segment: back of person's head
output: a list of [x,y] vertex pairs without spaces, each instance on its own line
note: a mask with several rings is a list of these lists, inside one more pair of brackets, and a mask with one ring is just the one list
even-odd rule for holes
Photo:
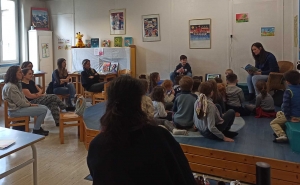
[[205,96],[210,97],[212,91],[213,91],[211,83],[208,81],[206,82],[201,83],[200,90],[199,88],[200,93],[204,94]]
[[225,73],[226,77],[228,74],[233,74],[233,70],[231,69],[226,69]]
[[177,76],[176,76],[174,81],[174,85],[179,85],[179,81],[181,80],[182,76],[183,75],[179,75]]
[[193,79],[191,77],[187,76],[183,76],[179,82],[179,84],[182,92],[183,91],[191,91],[193,86]]
[[294,70],[289,70],[291,71],[286,71],[288,72],[284,73],[284,77],[287,82],[293,85],[298,85],[300,82],[300,73],[298,71]]
[[219,92],[222,96],[223,98],[226,97],[226,88],[224,84],[222,83],[218,83],[217,86],[217,88]]
[[216,77],[213,79],[217,82],[215,83],[223,83],[223,80],[221,78],[217,77]]
[[140,128],[147,124],[148,121],[146,113],[143,112],[141,106],[141,102],[144,90],[143,84],[139,80],[126,75],[117,78],[110,82],[110,84],[107,90],[107,96],[108,98],[106,106],[106,111],[101,120],[102,132],[105,136],[106,140],[105,142],[109,143],[112,147],[116,145],[119,147],[125,147],[130,144],[129,133],[132,131]]
[[10,66],[5,75],[5,76],[4,82],[6,83],[10,83],[8,82],[15,84],[16,84],[20,81],[17,78],[17,73],[20,67],[18,66]]
[[[212,98],[214,103],[216,103],[219,99],[221,96],[221,95],[218,90],[216,81],[212,79],[213,80],[210,80],[206,81],[210,84],[211,84],[212,89],[214,93],[213,94]],[[201,85],[202,87],[202,84]]]
[[164,80],[162,84],[160,85],[163,87],[167,90],[171,89],[173,85],[173,82],[170,80]]
[[151,94],[151,99],[154,101],[160,102],[164,102],[164,98],[165,94],[164,96],[165,92],[165,88],[161,86],[156,86],[153,90]]
[[149,92],[152,92],[152,90],[156,85],[157,87],[157,81],[159,77],[159,73],[158,72],[154,72],[150,74],[150,81]]
[[262,96],[262,100],[263,99],[267,96],[267,86],[265,81],[261,80],[260,80],[258,81],[257,81],[256,85],[255,85],[258,92],[260,92]]
[[230,83],[236,83],[237,81],[237,75],[235,74],[228,74],[226,77],[227,82]]
[[144,95],[148,92],[149,84],[148,86],[148,81],[145,79],[139,79],[143,86],[143,93]]
[[180,58],[180,62],[182,60],[186,60],[188,58],[184,55],[181,55]]
[[32,62],[28,61],[26,61],[21,64],[21,69],[25,69],[26,68],[30,65],[31,65],[31,69],[33,65]]
[[193,85],[192,92],[197,92],[199,87],[201,83],[202,82],[198,79],[194,79],[193,81]]

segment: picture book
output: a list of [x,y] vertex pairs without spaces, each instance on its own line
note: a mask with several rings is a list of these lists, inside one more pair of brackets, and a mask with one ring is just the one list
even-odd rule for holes
[[91,38],[91,48],[99,48],[99,38]]
[[91,48],[91,40],[86,40],[85,42],[86,48]]
[[255,67],[250,64],[249,64],[244,67],[242,67],[244,70],[254,72],[258,71],[259,69]]
[[101,74],[102,73],[105,73],[110,72],[110,67],[111,63],[109,62],[103,62],[102,69],[100,69]]
[[122,47],[122,42],[123,38],[121,37],[114,37],[114,47]]
[[111,62],[110,68],[110,72],[113,73],[117,73],[118,71],[118,62]]
[[124,40],[124,46],[127,47],[128,47],[133,44],[133,38],[131,37],[125,37]]

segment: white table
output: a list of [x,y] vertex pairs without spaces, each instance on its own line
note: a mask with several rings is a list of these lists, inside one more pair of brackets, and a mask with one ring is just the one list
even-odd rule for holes
[[34,134],[15,130],[0,127],[0,140],[11,140],[9,139],[16,140],[14,144],[4,149],[0,149],[0,159],[5,157],[20,150],[29,146],[31,146],[32,150],[32,158],[29,160],[5,172],[0,174],[0,179],[1,179],[32,163],[33,163],[33,175],[34,185],[37,185],[37,158],[36,149],[34,145],[35,143],[44,139],[45,137],[41,135]]

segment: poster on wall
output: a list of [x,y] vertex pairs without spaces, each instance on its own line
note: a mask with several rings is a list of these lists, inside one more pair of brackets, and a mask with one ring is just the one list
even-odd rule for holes
[[143,25],[142,32],[143,42],[159,41],[161,40],[160,31],[160,23],[159,14],[154,14],[150,15],[143,15],[142,18],[142,27]]
[[261,36],[275,36],[275,27],[261,27]]
[[248,13],[239,13],[241,14],[236,14],[236,23],[238,23],[249,22],[249,18]]
[[192,49],[210,49],[211,47],[211,19],[192,19],[194,20],[189,20],[189,48]]
[[36,8],[32,7],[31,10],[31,25],[37,30],[48,30],[50,29],[49,24],[49,19],[48,12],[47,8]]
[[297,14],[294,18],[294,47],[297,47],[298,45],[298,16]]
[[42,58],[49,58],[50,56],[49,47],[49,43],[41,43],[42,54]]
[[113,35],[121,35],[126,33],[126,22],[125,9],[119,9],[115,10],[111,10],[109,11],[110,15],[110,34]]

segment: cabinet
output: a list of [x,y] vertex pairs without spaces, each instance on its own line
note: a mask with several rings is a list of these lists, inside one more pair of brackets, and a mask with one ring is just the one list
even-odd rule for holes
[[53,52],[53,48],[52,31],[33,30],[29,30],[28,32],[29,54],[29,61],[32,62],[34,71],[42,71],[46,73],[45,76],[45,80],[47,86],[51,80],[51,76],[54,69]]

